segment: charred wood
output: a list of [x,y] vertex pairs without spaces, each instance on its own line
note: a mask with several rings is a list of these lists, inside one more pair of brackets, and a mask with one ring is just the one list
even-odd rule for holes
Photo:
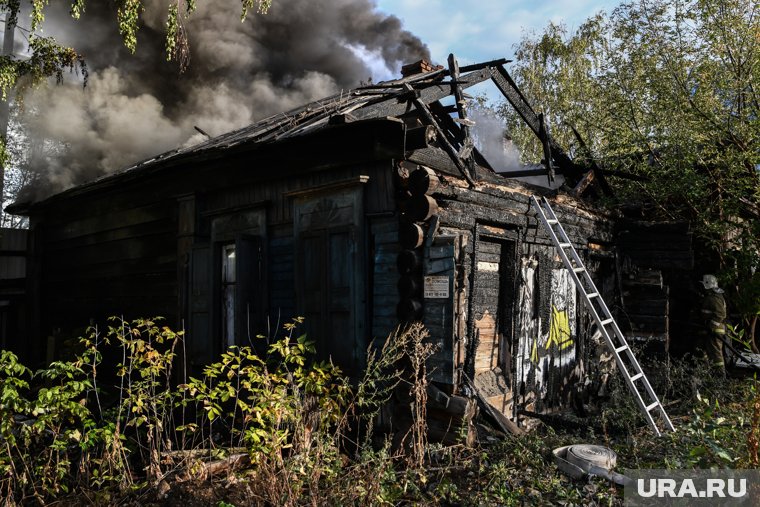
[[422,303],[419,299],[407,298],[400,302],[397,307],[397,315],[400,321],[405,322],[415,322],[421,320],[423,312],[423,307]]
[[407,130],[406,143],[406,150],[415,150],[429,147],[436,137],[436,131],[432,126],[427,125],[420,127],[412,128]]
[[397,267],[399,272],[403,275],[408,275],[414,273],[420,272],[422,264],[422,256],[420,252],[416,250],[408,249],[399,253],[397,260]]
[[418,169],[418,165],[405,161],[399,161],[396,166],[394,172],[393,177],[393,181],[394,185],[398,188],[405,189],[408,187],[409,179],[411,173]]
[[457,150],[452,146],[446,135],[434,118],[428,107],[418,97],[411,95],[410,99],[420,113],[425,122],[435,128],[439,144],[443,147],[444,151],[449,155],[457,168],[465,179],[471,186],[475,185],[464,162],[459,158]]
[[427,195],[413,195],[406,206],[405,213],[407,219],[411,221],[425,221],[431,218],[438,210],[438,206],[435,199]]
[[403,248],[411,250],[422,246],[424,239],[424,232],[421,226],[412,222],[402,220],[399,225],[399,242],[402,247]]
[[433,169],[425,167],[421,167],[410,175],[409,185],[410,189],[413,194],[421,195],[434,193],[439,188],[440,184],[438,177]]
[[398,292],[402,298],[410,298],[417,297],[421,294],[422,290],[422,285],[419,280],[415,277],[407,276],[402,276],[399,280],[397,284]]

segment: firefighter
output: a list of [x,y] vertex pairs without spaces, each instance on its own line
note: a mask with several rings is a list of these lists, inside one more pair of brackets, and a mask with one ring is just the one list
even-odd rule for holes
[[725,320],[727,315],[725,299],[722,295],[724,291],[718,287],[717,278],[710,274],[705,274],[700,282],[704,289],[704,293],[700,306],[700,313],[703,324],[701,333],[702,341],[701,346],[712,366],[724,374],[723,340],[726,333]]

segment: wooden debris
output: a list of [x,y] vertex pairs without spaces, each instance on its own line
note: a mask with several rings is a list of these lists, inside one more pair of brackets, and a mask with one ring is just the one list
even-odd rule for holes
[[500,412],[490,405],[485,397],[475,385],[474,382],[465,375],[464,377],[469,387],[475,394],[478,401],[478,405],[496,424],[505,434],[510,434],[518,436],[525,434],[525,431],[517,426],[514,422],[510,420]]

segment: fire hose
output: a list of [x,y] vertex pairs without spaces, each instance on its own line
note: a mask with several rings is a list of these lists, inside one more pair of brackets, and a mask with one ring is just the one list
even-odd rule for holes
[[757,372],[760,372],[760,367],[756,364],[753,363],[743,356],[742,353],[732,346],[728,339],[722,336],[718,336],[724,344],[730,351],[734,353],[738,360],[741,360],[748,365],[750,369],[752,369]]
[[583,444],[576,444],[561,447],[553,450],[555,461],[561,471],[574,478],[579,479],[588,474],[603,477],[619,485],[627,485],[632,479],[611,470],[616,466],[617,454],[612,450],[603,446]]

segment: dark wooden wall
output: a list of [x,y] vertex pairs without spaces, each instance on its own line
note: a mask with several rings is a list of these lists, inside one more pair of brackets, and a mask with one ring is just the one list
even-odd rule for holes
[[[442,334],[454,333],[451,339],[455,350],[464,349],[467,353],[449,356],[454,363],[448,374],[435,378],[439,382],[456,387],[461,381],[457,372],[463,372],[490,403],[508,416],[516,416],[520,410],[545,411],[567,406],[576,388],[576,382],[596,367],[597,363],[589,354],[598,352],[599,337],[591,327],[583,312],[574,287],[545,231],[541,227],[529,205],[530,194],[544,191],[492,176],[470,188],[459,178],[439,174],[440,183],[430,194],[438,205],[439,237],[457,237],[462,251],[457,257],[454,278],[465,282],[460,291],[451,295],[455,313]],[[613,237],[612,222],[568,197],[556,197],[551,203],[573,243],[603,291],[614,287],[614,269],[600,269],[602,262],[595,258],[597,249],[611,249]],[[425,307],[441,301],[424,299]],[[458,325],[463,321],[468,322],[466,327]]]
[[[356,209],[361,233],[346,240],[359,246],[356,266],[365,274],[364,251],[368,240],[364,225],[364,216],[379,216],[393,211],[393,194],[389,190],[391,156],[403,149],[404,131],[401,122],[382,121],[328,129],[317,134],[257,148],[253,151],[240,150],[170,162],[154,164],[62,193],[31,209],[30,284],[34,302],[30,318],[36,361],[46,358],[47,336],[59,334],[58,342],[81,333],[90,322],[102,322],[108,315],[122,315],[128,318],[163,315],[170,326],[187,328],[191,355],[205,363],[218,351],[218,316],[214,312],[216,300],[215,243],[243,238],[257,242],[253,249],[263,257],[263,279],[255,284],[255,290],[264,289],[254,303],[258,315],[250,332],[267,334],[299,314],[301,294],[296,281],[297,241],[293,212],[298,193],[306,190],[319,193],[346,180],[363,177],[361,209]],[[370,297],[367,287],[357,285],[356,297],[364,304]],[[362,325],[371,318],[369,310],[355,317]],[[263,217],[260,223],[249,223],[255,215]]]
[[25,360],[28,353],[26,339],[26,314],[28,302],[26,292],[27,242],[28,231],[24,229],[16,229],[2,228],[0,232],[0,349],[10,350],[19,355]]
[[[55,336],[57,350],[69,338],[73,338],[91,323],[102,323],[104,318],[111,315],[138,316],[166,316],[171,325],[176,325],[177,203],[149,189],[144,192],[132,193],[107,192],[74,202],[63,202],[51,209],[42,217],[33,217],[31,224],[31,253],[33,257],[30,281],[36,302],[31,319],[38,337]],[[38,350],[36,360],[43,359],[42,350]]]
[[[372,259],[367,258],[370,240],[367,225],[376,217],[392,213],[393,197],[386,187],[392,161],[380,161],[348,167],[332,168],[264,181],[239,181],[237,186],[194,192],[195,221],[192,244],[184,247],[199,259],[192,275],[188,275],[190,324],[191,363],[200,365],[221,351],[217,335],[220,328],[219,316],[214,314],[220,302],[212,296],[219,291],[214,285],[216,260],[214,254],[219,238],[215,237],[214,228],[220,221],[231,224],[228,233],[252,235],[261,238],[265,274],[252,300],[256,313],[244,335],[238,338],[239,344],[248,344],[258,334],[272,337],[281,335],[283,324],[291,322],[294,317],[304,317],[306,321],[297,332],[306,332],[318,345],[323,359],[332,358],[351,374],[364,356],[372,316],[369,308]],[[261,224],[252,225],[239,217],[259,215]]]
[[398,217],[394,212],[383,216],[370,218],[369,224],[370,246],[371,250],[368,255],[372,268],[370,274],[371,300],[370,304],[371,312],[371,338],[383,341],[394,331],[398,324],[397,311],[396,307],[399,301],[398,286],[397,258],[401,248],[398,241]]

